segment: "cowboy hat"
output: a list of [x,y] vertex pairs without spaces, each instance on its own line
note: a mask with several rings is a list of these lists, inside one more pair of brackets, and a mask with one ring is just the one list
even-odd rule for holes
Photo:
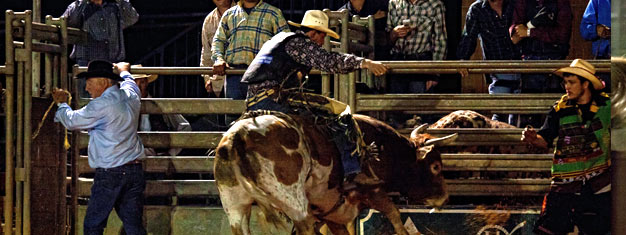
[[93,60],[88,63],[88,68],[86,72],[79,73],[77,76],[77,79],[87,79],[95,77],[102,77],[111,79],[117,81],[125,81],[118,74],[113,73],[113,65],[111,62],[104,60]]
[[288,20],[288,24],[298,27],[302,27],[302,26],[317,30],[323,32],[332,37],[336,39],[340,38],[338,34],[331,30],[328,26],[329,22],[329,18],[323,11],[319,10],[307,10],[305,13],[301,23],[299,24]]
[[556,70],[556,71],[552,72],[562,78],[564,73],[568,73],[572,74],[577,75],[586,79],[591,82],[595,90],[600,90],[604,88],[604,84],[599,78],[595,76],[596,71],[595,67],[588,62],[582,59],[575,59],[568,67],[564,67]]
[[[152,83],[154,81],[158,78],[158,74],[149,74],[151,75],[145,74],[132,74],[130,75],[134,78],[133,79],[147,78],[148,83]],[[140,64],[138,65],[134,65],[131,67],[142,67],[142,65]]]

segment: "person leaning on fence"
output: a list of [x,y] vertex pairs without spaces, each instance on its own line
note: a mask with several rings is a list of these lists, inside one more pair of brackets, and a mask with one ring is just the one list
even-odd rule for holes
[[[261,110],[270,110],[293,114],[295,109],[307,110],[312,109],[322,110],[326,118],[335,120],[330,128],[335,134],[335,142],[342,156],[344,174],[348,180],[344,186],[345,190],[354,187],[354,183],[364,185],[371,185],[381,183],[361,173],[358,154],[363,158],[363,145],[356,123],[352,120],[349,107],[343,103],[318,95],[297,92],[297,88],[302,86],[303,80],[312,68],[331,73],[345,73],[362,68],[368,69],[377,76],[383,75],[387,70],[386,66],[380,63],[352,55],[329,52],[321,47],[327,35],[337,39],[340,36],[328,28],[329,17],[321,10],[308,10],[305,14],[301,24],[290,22],[288,23],[301,29],[294,33],[281,32],[264,44],[262,48],[243,75],[242,82],[248,84],[248,90],[246,102],[248,111]],[[347,137],[346,132],[353,133]]]
[[568,67],[559,69],[554,73],[563,78],[563,84],[567,93],[553,106],[546,119],[543,127],[538,131],[528,128],[522,132],[522,140],[537,147],[546,148],[553,145],[553,140],[556,139],[552,168],[552,181],[550,190],[545,196],[540,217],[536,223],[534,232],[538,234],[566,234],[573,231],[574,224],[583,234],[605,234],[610,230],[611,212],[610,142],[611,102],[607,94],[600,92],[604,87],[604,83],[595,75],[595,68],[585,60],[577,59]]
[[[566,58],[569,53],[573,17],[569,0],[518,0],[514,11],[513,22],[509,29],[512,41],[520,46],[523,60],[562,60]],[[548,74],[524,74],[522,77],[522,93],[530,93],[561,92],[558,82],[559,79]]]
[[[88,206],[83,225],[85,235],[102,234],[110,212],[114,208],[122,222],[126,235],[147,234],[142,224],[143,206],[143,194],[146,184],[140,159],[144,157],[144,147],[137,133],[137,129],[140,111],[140,90],[129,72],[130,68],[128,63],[113,64],[107,61],[99,60],[89,62],[87,71],[77,75],[78,79],[86,79],[86,89],[93,99],[81,109],[73,110],[67,103],[69,99],[69,93],[61,89],[54,89],[52,96],[58,107],[54,121],[60,123],[70,130],[87,130],[89,134],[88,155],[89,166],[95,169],[95,175]],[[113,72],[114,66],[121,72],[119,76]]]
[[[202,29],[201,40],[202,44],[200,62],[200,66],[205,67],[212,67],[214,64],[212,58],[212,52],[211,50],[213,38],[220,23],[220,20],[226,10],[234,6],[235,2],[232,0],[213,0],[213,3],[217,6],[205,17]],[[204,79],[204,87],[209,94],[215,94],[215,97],[220,97],[221,93],[222,93],[225,77],[224,75],[218,75],[214,74],[212,75],[202,75]]]
[[[466,17],[465,25],[461,39],[457,51],[457,58],[464,60],[469,60],[475,50],[478,38],[480,38],[483,57],[484,60],[517,60],[521,59],[519,49],[511,40],[508,29],[512,22],[514,2],[510,0],[478,0],[470,5]],[[488,74],[492,81],[489,87],[489,94],[513,94],[520,93],[520,74],[501,74]],[[510,114],[506,117],[501,114],[493,114],[492,120],[507,122],[512,125],[516,125],[516,115]]]
[[[289,28],[283,16],[281,10],[261,0],[241,0],[238,4],[226,11],[222,17],[214,37],[212,47],[212,56],[214,73],[218,75],[225,75],[225,71],[226,67],[244,69],[250,64],[265,42],[280,32],[289,32]],[[237,100],[242,100],[246,98],[247,87],[240,82],[242,75],[227,75],[225,83],[225,97]],[[236,120],[236,116],[230,115],[226,115],[226,123]]]
[[[141,114],[138,126],[138,131],[193,131],[188,121],[180,114]],[[140,90],[141,98],[152,98],[148,91],[148,85],[157,80],[158,76],[157,74],[147,75],[149,74],[132,74],[132,76]],[[145,148],[145,154],[148,156],[177,156],[182,150],[181,148],[161,149],[149,148]],[[141,65],[137,66],[141,68]]]
[[[123,29],[130,27],[138,21],[139,15],[131,4],[129,0],[76,0],[68,6],[62,16],[66,17],[68,27],[78,28],[86,32],[88,36],[86,41],[74,45],[70,58],[76,61],[79,66],[87,66],[89,61],[99,59],[114,62],[118,62],[125,59],[125,53]],[[84,81],[80,80],[78,91],[81,97],[88,97],[88,95],[84,90]]]
[[[445,23],[445,6],[441,0],[390,0],[389,4],[386,30],[389,34],[391,47],[391,59],[404,61],[409,60],[444,60],[447,49],[447,35]],[[428,74],[423,75],[395,75],[389,82],[389,93],[424,93],[432,90],[437,83],[437,76]]]

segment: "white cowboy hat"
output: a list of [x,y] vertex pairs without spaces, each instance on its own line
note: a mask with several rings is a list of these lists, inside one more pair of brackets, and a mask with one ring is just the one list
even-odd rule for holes
[[604,83],[595,75],[596,71],[595,67],[588,62],[582,59],[576,59],[569,65],[571,66],[558,69],[553,73],[563,78],[563,73],[569,73],[577,75],[582,77],[586,79],[591,82],[595,90],[600,90],[604,88]]
[[[148,83],[152,83],[154,81],[158,78],[158,74],[154,74],[150,75],[146,74],[131,74],[131,76],[135,79],[143,78],[147,78]],[[134,65],[131,67],[142,67],[142,65],[140,64],[138,65]]]
[[323,11],[319,10],[309,10],[305,12],[302,22],[300,24],[290,21],[288,21],[289,24],[298,27],[302,27],[302,26],[317,30],[326,33],[327,35],[336,39],[340,38],[338,34],[333,31],[328,27],[329,23],[329,19],[327,15]]

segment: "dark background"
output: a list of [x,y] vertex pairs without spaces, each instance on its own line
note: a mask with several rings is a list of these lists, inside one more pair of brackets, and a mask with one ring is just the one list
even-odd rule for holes
[[[211,0],[131,0],[132,4],[140,15],[139,22],[124,31],[127,54],[126,60],[132,64],[140,63],[145,66],[199,66],[199,62],[201,45],[200,36],[203,20],[209,12],[213,10],[215,6]],[[174,79],[168,79],[164,76],[151,85],[152,94],[158,97],[206,97],[207,93],[201,85],[203,80],[198,76],[179,76]],[[296,22],[300,21],[305,10],[327,8],[335,10],[345,4],[346,0],[268,0],[267,2],[281,9],[285,18]],[[446,7],[446,22],[448,37],[448,54],[447,59],[454,60],[462,28],[462,21],[461,4],[456,0],[443,0]],[[72,0],[42,0],[42,16],[51,15],[55,17],[61,16]],[[29,0],[0,0],[0,9],[10,9],[17,12],[32,9],[33,2]],[[460,92],[460,82],[457,75],[442,75],[447,82],[441,83],[438,87],[439,92]],[[4,34],[4,21],[5,15],[1,13],[0,18],[0,34]],[[0,52],[0,62],[4,63],[5,54]],[[4,53],[4,40],[0,40],[0,47]]]

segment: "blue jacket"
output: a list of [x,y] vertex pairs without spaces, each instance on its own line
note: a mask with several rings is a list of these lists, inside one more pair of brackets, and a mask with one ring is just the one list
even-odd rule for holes
[[592,46],[592,53],[595,57],[599,57],[603,58],[610,57],[610,39],[605,39],[601,38],[597,35],[596,26],[599,24],[605,25],[611,28],[611,4],[610,0],[590,0],[581,20],[580,28],[581,36],[586,40],[593,41]]

